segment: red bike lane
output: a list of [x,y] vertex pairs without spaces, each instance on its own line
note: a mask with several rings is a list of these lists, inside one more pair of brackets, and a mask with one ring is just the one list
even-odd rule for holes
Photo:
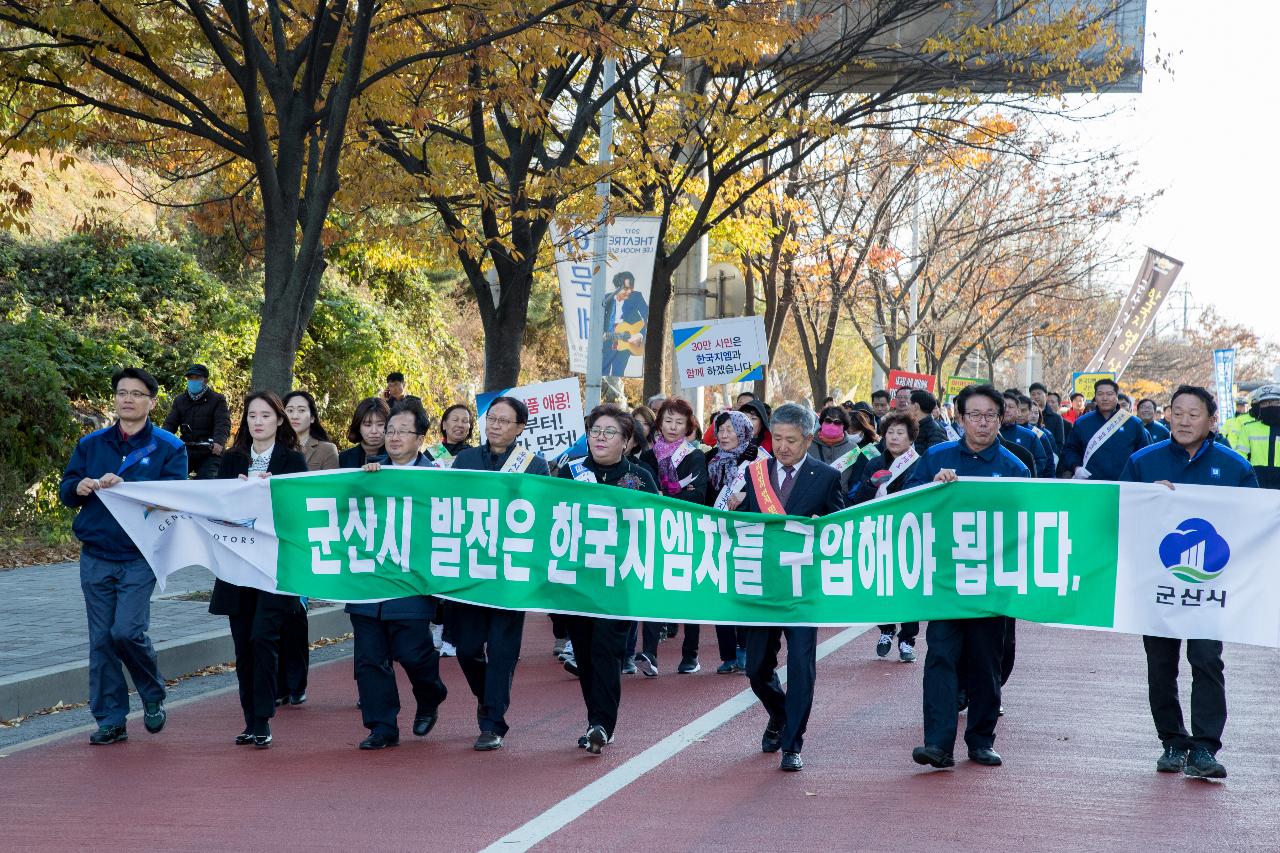
[[450,692],[438,726],[426,740],[413,738],[405,719],[401,747],[371,754],[354,748],[362,737],[349,658],[313,669],[306,706],[282,709],[273,724],[275,743],[266,752],[232,745],[241,716],[231,691],[175,707],[165,731],[153,737],[131,719],[129,743],[91,749],[81,733],[0,758],[0,810],[4,850],[92,849],[97,850],[466,850],[493,849],[602,850],[880,850],[897,847],[1006,850],[1199,849],[1209,846],[1264,850],[1280,849],[1276,687],[1280,658],[1275,650],[1233,646],[1226,653],[1230,717],[1221,758],[1231,773],[1225,783],[1199,782],[1153,772],[1158,749],[1147,708],[1141,641],[1135,637],[1020,624],[1018,656],[995,746],[1007,760],[1002,768],[981,768],[961,759],[955,771],[929,771],[910,762],[910,750],[920,739],[920,666],[874,659],[874,631],[834,648],[829,630],[800,774],[781,773],[775,756],[758,752],[764,717],[741,676],[716,676],[714,637],[704,629],[701,674],[674,675],[673,643],[661,646],[665,673],[657,679],[626,676],[617,740],[597,759],[574,746],[586,723],[578,685],[553,659],[547,619],[531,615],[514,688],[510,735],[500,752],[475,753],[474,702],[454,661],[442,666]]

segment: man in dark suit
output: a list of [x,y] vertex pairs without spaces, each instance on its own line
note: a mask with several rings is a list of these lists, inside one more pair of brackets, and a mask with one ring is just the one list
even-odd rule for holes
[[[770,753],[782,750],[781,770],[794,771],[802,770],[801,750],[812,703],[816,671],[817,628],[798,625],[794,627],[751,627],[746,629],[747,673],[751,687],[768,712],[768,722],[762,738],[762,751]],[[741,511],[807,517],[828,515],[845,507],[838,471],[806,454],[818,427],[814,413],[803,407],[788,403],[774,411],[771,427],[774,437],[773,458],[760,461],[770,484],[760,495],[752,477],[748,475],[745,495],[735,507]],[[776,674],[782,635],[787,639],[788,686],[785,692]]]

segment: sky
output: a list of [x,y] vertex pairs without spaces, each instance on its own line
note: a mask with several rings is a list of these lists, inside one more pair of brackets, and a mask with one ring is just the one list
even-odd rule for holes
[[[1137,162],[1137,188],[1165,191],[1136,222],[1118,228],[1111,238],[1132,247],[1132,263],[1114,284],[1128,288],[1147,245],[1185,262],[1175,291],[1189,284],[1191,306],[1214,305],[1222,316],[1250,327],[1267,338],[1280,341],[1280,272],[1266,258],[1280,240],[1280,217],[1274,213],[1280,190],[1277,136],[1280,120],[1275,111],[1275,33],[1280,31],[1280,4],[1271,0],[1236,0],[1222,4],[1148,1],[1143,90],[1139,95],[1104,95],[1099,105],[1115,111],[1106,117],[1076,127],[1084,142],[1120,142]],[[1182,297],[1171,293],[1163,320],[1181,312]],[[1168,60],[1168,70],[1156,61],[1158,56]]]

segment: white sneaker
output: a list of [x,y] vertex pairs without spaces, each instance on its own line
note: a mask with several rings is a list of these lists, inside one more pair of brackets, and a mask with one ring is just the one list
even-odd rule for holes
[[456,657],[456,647],[451,643],[446,641],[442,643],[440,650],[440,657]]
[[559,652],[558,657],[562,662],[570,659],[574,657],[573,647],[571,640],[565,640],[562,650]]
[[553,655],[559,659],[565,650],[567,639],[556,639],[553,648]]
[[441,648],[443,641],[443,625],[439,624],[431,624],[430,627],[431,634],[434,646],[438,649]]

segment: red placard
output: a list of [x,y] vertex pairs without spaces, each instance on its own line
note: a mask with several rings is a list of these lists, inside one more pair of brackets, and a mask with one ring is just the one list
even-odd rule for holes
[[907,388],[913,390],[925,390],[933,394],[936,382],[936,376],[908,372],[894,369],[889,372],[887,382],[888,390],[892,392],[900,388]]

